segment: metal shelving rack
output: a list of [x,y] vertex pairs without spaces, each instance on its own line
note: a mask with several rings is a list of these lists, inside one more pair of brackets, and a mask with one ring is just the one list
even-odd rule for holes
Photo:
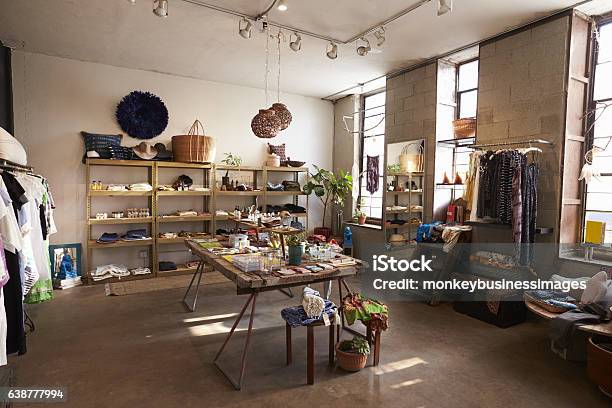
[[[387,232],[407,234],[409,240],[416,238],[416,233],[419,223],[413,223],[410,219],[415,217],[423,221],[423,217],[425,205],[424,191],[425,183],[425,176],[424,172],[414,172],[410,173],[396,172],[386,172],[384,181],[388,182],[390,178],[394,180],[397,185],[407,180],[407,185],[411,187],[404,191],[385,191],[384,207],[385,209],[383,227],[385,234],[385,241],[388,242],[389,237]],[[395,220],[401,219],[401,215],[407,215],[410,217],[404,225],[388,225],[389,218]],[[386,207],[390,205],[398,205],[407,206],[408,210],[387,210]],[[419,211],[410,210],[413,205],[419,205],[422,209]],[[419,188],[416,190],[411,189],[413,180]],[[392,204],[387,201],[389,197],[393,198]],[[402,199],[405,197],[409,198],[407,203]]]

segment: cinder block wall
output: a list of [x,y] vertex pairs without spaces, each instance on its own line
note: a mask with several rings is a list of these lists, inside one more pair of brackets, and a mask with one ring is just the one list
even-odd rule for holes
[[555,227],[554,234],[537,238],[539,242],[556,242],[558,238],[558,224],[560,217],[562,150],[564,136],[569,30],[570,16],[563,16],[556,19],[493,41],[482,44],[480,48],[480,62],[477,129],[477,143],[490,143],[534,139],[546,139],[555,142],[554,148],[543,147],[539,186],[538,226]]
[[432,218],[435,165],[434,160],[436,137],[436,104],[437,64],[432,63],[391,78],[387,79],[385,130],[385,144],[421,139],[426,139],[425,164],[426,188],[424,220],[429,222]]

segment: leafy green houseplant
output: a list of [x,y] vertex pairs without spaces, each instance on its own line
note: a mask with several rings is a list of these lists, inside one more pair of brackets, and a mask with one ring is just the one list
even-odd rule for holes
[[[239,167],[242,163],[242,159],[241,157],[230,152],[228,153],[224,153],[225,157],[225,158],[221,160],[221,164],[222,163],[228,166],[232,166]],[[225,176],[222,177],[222,185],[229,185],[229,168],[226,172]]]
[[355,218],[357,218],[358,222],[360,225],[364,225],[367,217],[365,212],[363,212],[358,206],[355,210],[354,215]]
[[347,371],[358,371],[365,367],[367,361],[367,357],[370,353],[370,346],[367,340],[360,336],[356,336],[350,340],[345,340],[337,344],[336,349],[336,353],[340,367]]
[[310,174],[310,178],[303,188],[303,192],[308,195],[313,194],[320,200],[323,205],[323,218],[322,227],[325,227],[325,222],[328,204],[332,203],[333,205],[343,206],[346,198],[352,191],[353,180],[351,175],[343,170],[336,174],[330,171],[314,166],[317,173]]

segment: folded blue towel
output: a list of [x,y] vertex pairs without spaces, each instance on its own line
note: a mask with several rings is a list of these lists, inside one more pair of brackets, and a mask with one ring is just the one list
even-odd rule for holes
[[[322,318],[309,318],[306,313],[302,305],[285,308],[281,312],[281,317],[293,328],[301,326],[310,324],[322,320]],[[337,306],[332,302],[328,300],[325,300],[325,304],[324,313],[326,313],[331,320],[337,313]]]
[[99,243],[113,243],[119,240],[119,238],[118,234],[114,233],[103,233],[97,241]]

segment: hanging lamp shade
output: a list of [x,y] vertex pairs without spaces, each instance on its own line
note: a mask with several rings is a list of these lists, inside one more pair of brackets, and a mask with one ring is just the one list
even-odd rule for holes
[[263,109],[252,119],[251,126],[252,131],[255,135],[261,138],[272,138],[278,135],[281,130],[281,120],[273,109]]
[[285,130],[290,124],[292,120],[292,114],[284,104],[280,103],[274,103],[271,108],[271,109],[275,111],[276,115],[281,121],[281,130]]

